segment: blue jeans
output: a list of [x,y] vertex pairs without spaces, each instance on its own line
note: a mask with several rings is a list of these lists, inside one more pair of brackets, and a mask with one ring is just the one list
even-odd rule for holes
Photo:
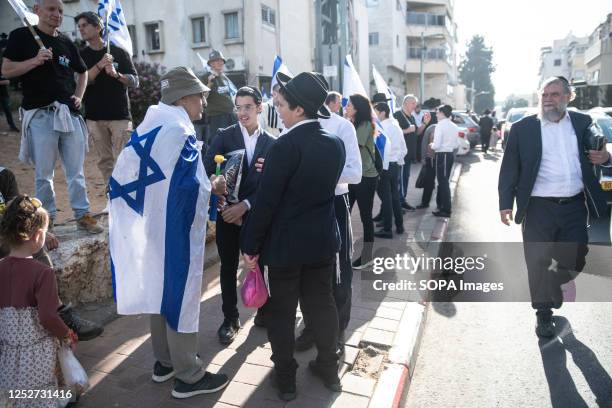
[[71,115],[74,131],[70,133],[53,131],[53,111],[38,110],[29,123],[30,143],[33,161],[35,165],[35,181],[36,197],[40,199],[44,207],[48,212],[51,218],[55,218],[56,212],[55,194],[53,184],[55,164],[59,155],[66,178],[70,203],[76,219],[80,218],[89,211],[89,202],[87,196],[86,185],[83,167],[86,151],[86,137],[83,133],[80,122],[79,117]]

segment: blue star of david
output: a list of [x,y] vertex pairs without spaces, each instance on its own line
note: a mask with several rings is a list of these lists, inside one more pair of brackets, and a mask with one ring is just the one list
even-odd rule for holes
[[[166,178],[158,164],[151,158],[151,150],[157,135],[161,128],[160,126],[141,136],[138,135],[136,131],[133,132],[130,139],[125,148],[132,147],[140,159],[138,178],[133,181],[123,185],[119,184],[112,176],[109,181],[109,199],[123,198],[129,207],[142,216],[143,216],[146,187],[161,181]],[[130,193],[135,193],[133,197]],[[142,143],[144,140],[144,147]]]

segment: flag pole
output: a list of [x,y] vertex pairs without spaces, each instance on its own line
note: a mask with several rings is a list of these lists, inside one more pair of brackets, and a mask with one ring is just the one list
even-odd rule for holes
[[107,54],[110,54],[110,41],[109,22],[109,13],[107,8],[105,11],[105,30],[107,43],[106,46],[107,50]]
[[36,32],[26,17],[24,17],[23,20],[26,25],[40,48],[41,49],[46,49],[46,48],[42,42],[40,37]]

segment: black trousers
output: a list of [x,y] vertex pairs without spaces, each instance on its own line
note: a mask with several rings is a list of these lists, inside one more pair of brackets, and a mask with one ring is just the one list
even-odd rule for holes
[[10,108],[10,101],[9,97],[0,97],[0,102],[8,124],[11,129],[15,129],[16,127]]
[[588,234],[587,229],[588,213],[583,196],[564,204],[559,204],[539,197],[531,197],[528,206],[525,218],[522,223],[522,231],[532,305],[538,315],[552,315],[551,308],[559,308],[562,303],[562,294],[560,286],[575,278],[585,265],[588,248]]
[[364,242],[374,242],[374,223],[372,219],[372,211],[374,198],[378,177],[362,177],[361,182],[355,185],[349,185],[349,199],[351,212],[356,201],[360,212],[360,218],[363,225],[364,235]]
[[403,228],[403,220],[399,190],[399,174],[400,168],[396,162],[391,162],[388,170],[383,170],[378,187],[378,193],[381,200],[381,211],[384,225],[383,228],[386,232],[392,230],[392,218],[395,218],[395,224],[397,228]]
[[241,226],[233,224],[226,223],[220,215],[218,215],[216,225],[216,241],[221,264],[220,269],[220,278],[222,301],[222,310],[225,318],[231,319],[235,319],[239,317],[237,305],[237,271],[239,262],[240,250],[240,236]]
[[408,159],[409,155],[407,154],[404,160],[404,165],[400,166],[399,177],[399,186],[400,192],[401,202],[405,202],[407,195],[410,176],[411,166],[411,161]]
[[425,183],[423,189],[422,197],[421,202],[422,205],[429,205],[435,186],[435,176],[434,159],[430,158],[426,158],[423,167],[427,169],[426,172]]
[[451,213],[450,175],[454,161],[454,154],[450,152],[435,153],[436,175],[438,186],[436,197],[437,205],[439,210],[446,213]]
[[480,137],[481,141],[482,151],[486,153],[488,151],[489,147],[490,140],[491,134],[491,130],[490,128],[488,132],[480,133]]
[[318,352],[317,362],[330,373],[338,369],[338,358],[335,351],[338,334],[338,316],[332,290],[332,277],[335,273],[335,260],[333,256],[325,261],[300,266],[282,267],[269,267],[268,271],[270,291],[271,295],[266,305],[268,337],[272,347],[272,357],[277,375],[281,378],[285,376],[295,378],[297,363],[293,356],[295,341],[294,333],[297,304],[299,298],[302,310],[310,317],[308,323],[314,335],[316,347]]

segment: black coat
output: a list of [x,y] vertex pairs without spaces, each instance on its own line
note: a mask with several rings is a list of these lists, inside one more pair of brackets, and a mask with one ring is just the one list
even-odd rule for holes
[[325,260],[335,255],[340,249],[340,237],[334,209],[335,188],[345,163],[345,150],[343,142],[337,137],[328,133],[316,121],[302,124],[279,138],[269,150],[260,182],[257,203],[251,211],[243,229],[241,250],[248,255],[260,254],[262,264],[277,267],[299,266]]
[[[530,115],[513,124],[510,131],[500,171],[498,186],[500,210],[512,209],[515,199],[517,208],[514,221],[519,224],[523,221],[527,207],[539,170],[542,153],[541,122],[536,115]],[[590,116],[576,112],[568,111],[575,132],[578,140],[578,149],[586,199],[590,214],[594,217],[599,217],[604,215],[607,206],[604,195],[593,168],[585,152],[590,131],[589,127],[592,121]]]
[[[241,202],[247,198],[252,208],[255,204],[257,189],[261,173],[256,171],[254,166],[258,158],[265,158],[269,149],[276,140],[269,133],[262,129],[262,132],[258,138],[250,167],[245,153],[243,164],[242,178],[239,188],[238,197]],[[239,125],[236,124],[224,129],[220,129],[214,137],[203,159],[206,172],[209,177],[215,173],[216,167],[214,160],[214,155],[225,155],[233,151],[241,149],[245,149],[244,139]]]

